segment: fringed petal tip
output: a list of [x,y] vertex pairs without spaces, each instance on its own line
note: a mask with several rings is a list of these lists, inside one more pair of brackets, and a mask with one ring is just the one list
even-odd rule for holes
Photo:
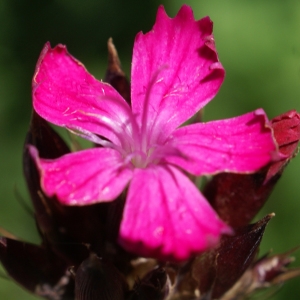
[[[200,20],[195,20],[191,7],[183,5],[175,17],[171,19],[166,13],[163,6],[159,8],[154,26],[151,31],[144,34],[140,32],[136,37],[133,49],[131,90],[132,96],[132,111],[139,118],[144,115],[143,111],[146,110],[149,121],[149,127],[152,127],[153,136],[159,135],[161,140],[165,139],[173,130],[182,124],[196,113],[211,100],[215,97],[225,77],[225,70],[219,61],[212,32],[213,24],[208,16]],[[146,102],[151,98],[151,106]],[[156,122],[153,127],[150,122]]]
[[220,70],[224,72],[225,72],[225,71],[221,63],[219,62],[217,62],[210,65],[210,67],[211,70]]
[[48,197],[52,197],[54,195],[54,191],[53,193],[49,193],[43,183],[44,171],[40,161],[39,152],[37,148],[35,146],[31,145],[26,145],[26,146],[31,157],[36,166],[38,171],[40,174],[40,184],[43,191]]
[[[45,171],[43,167],[41,162],[41,158],[39,156],[39,152],[37,148],[35,146],[31,145],[27,145],[26,147],[27,147],[29,154],[33,160],[36,166],[38,171],[40,174],[40,184],[43,191],[48,197],[51,197],[55,195],[55,191],[49,191],[45,185],[44,182]],[[42,159],[45,161],[51,161],[51,159]]]
[[[182,5],[178,12],[174,18],[174,19],[179,19],[184,22],[185,21],[190,20],[195,21],[193,11],[191,7],[185,4],[183,5]],[[155,24],[160,22],[160,19],[167,19],[171,20],[172,18],[168,16],[163,5],[160,5],[157,12]]]
[[50,42],[46,42],[46,43],[43,48],[38,59],[35,69],[34,74],[32,81],[32,86],[33,92],[32,90],[33,94],[36,87],[37,84],[36,77],[39,72],[39,68],[45,56],[49,50],[50,48],[51,50]]
[[33,92],[34,93],[35,88],[39,83],[37,80],[37,76],[39,73],[40,67],[43,62],[43,61],[48,54],[54,55],[59,54],[61,54],[69,56],[74,62],[83,67],[84,67],[82,63],[72,56],[68,51],[66,45],[60,44],[57,45],[53,48],[51,48],[51,46],[50,42],[46,42],[41,52],[36,65],[34,74],[32,82]]
[[[83,64],[69,53],[66,45],[61,44],[57,44],[53,49],[48,41],[44,46],[41,52],[36,65],[32,82],[32,86],[33,106],[35,106],[35,94],[36,90],[39,86],[45,80],[49,80],[48,76],[48,70],[52,71],[51,69],[56,67],[61,64],[66,66],[66,62],[62,61],[67,59],[70,60],[67,65],[71,70],[71,65],[72,63],[83,69],[87,72]],[[46,62],[46,67],[42,65]],[[93,78],[95,78],[90,74],[88,75]],[[50,61],[44,61],[48,59]],[[51,57],[50,59],[47,57]]]
[[213,57],[213,62],[210,67],[211,70],[219,69],[226,73],[222,65],[219,61],[218,54],[216,49],[214,36],[213,33],[213,22],[208,15],[199,20],[195,20],[192,8],[188,5],[184,4],[180,9],[177,14],[174,18],[169,17],[166,12],[162,4],[158,10],[155,24],[159,24],[168,20],[175,23],[176,22],[179,24],[190,23],[188,24],[196,23],[198,26],[199,35],[201,35],[203,41],[205,46],[210,49]]

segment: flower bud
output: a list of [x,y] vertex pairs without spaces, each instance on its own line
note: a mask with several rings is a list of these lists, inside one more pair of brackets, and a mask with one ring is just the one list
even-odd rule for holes
[[164,268],[157,268],[148,273],[141,281],[136,283],[134,287],[134,293],[131,300],[165,300],[169,292],[170,287],[170,283],[166,272]]
[[75,280],[75,300],[92,300],[96,299],[107,300],[121,300],[125,299],[125,294],[128,289],[128,287],[123,277],[113,265],[108,262],[103,261],[95,255],[91,253],[90,257],[83,261],[79,267],[76,273]]
[[117,51],[113,43],[112,38],[109,38],[107,45],[108,47],[108,66],[105,77],[104,81],[108,83],[116,89],[120,94],[129,104],[131,103],[130,96],[130,86],[125,74],[121,68],[121,64],[118,55]]

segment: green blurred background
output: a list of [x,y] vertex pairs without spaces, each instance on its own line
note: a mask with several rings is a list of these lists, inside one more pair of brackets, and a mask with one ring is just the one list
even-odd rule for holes
[[[300,0],[245,0],[209,0],[182,1],[178,0],[146,1],[89,0],[84,2],[77,0],[34,0],[30,1],[10,0],[0,0],[0,158],[1,174],[0,187],[1,193],[0,216],[0,225],[16,235],[26,240],[38,243],[39,239],[33,219],[16,200],[21,197],[25,202],[30,203],[22,174],[22,148],[29,121],[31,110],[31,79],[38,56],[45,42],[50,41],[52,45],[59,43],[66,44],[73,55],[84,63],[90,72],[100,79],[105,73],[107,55],[106,44],[108,38],[113,37],[125,70],[129,75],[132,46],[135,34],[139,31],[148,31],[153,26],[158,5],[163,3],[168,14],[173,17],[183,3],[191,5],[197,19],[209,15],[214,22],[214,33],[220,58],[227,72],[226,79],[221,90],[212,103],[207,106],[205,113],[205,120],[226,118],[242,114],[260,107],[264,108],[270,118],[291,109],[300,109]],[[300,244],[299,231],[300,226],[299,207],[300,189],[299,178],[300,156],[289,165],[259,217],[274,211],[277,215],[268,226],[262,243],[261,254],[272,248],[275,253],[282,252]],[[10,281],[0,278],[0,299],[37,299]],[[300,279],[294,279],[286,283],[271,299],[300,299]],[[300,265],[300,251],[295,255],[298,259],[294,266]]]

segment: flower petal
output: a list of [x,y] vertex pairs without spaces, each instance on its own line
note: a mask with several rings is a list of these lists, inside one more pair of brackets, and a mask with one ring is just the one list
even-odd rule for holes
[[132,71],[132,105],[133,113],[139,117],[141,122],[145,122],[144,110],[147,110],[146,117],[149,127],[155,124],[152,134],[159,134],[167,136],[177,127],[193,115],[215,96],[224,78],[224,70],[218,58],[212,33],[213,22],[207,17],[195,22],[191,7],[184,5],[173,19],[168,17],[162,6],[158,10],[156,22],[152,30],[146,34],[140,33],[136,36],[133,52]]
[[29,145],[29,150],[37,165],[41,173],[41,185],[45,193],[50,197],[56,195],[60,202],[67,205],[86,205],[98,202],[102,202],[114,200],[123,190],[132,176],[132,172],[128,167],[123,164],[121,155],[115,150],[108,148],[95,148],[81,151],[65,155],[57,159],[51,160],[38,158],[38,152],[35,147]]
[[48,42],[43,49],[37,64],[35,74],[33,80],[33,104],[35,109],[38,114],[48,121],[57,125],[79,130],[92,132],[103,136],[115,143],[117,143],[116,131],[120,131],[127,126],[130,118],[130,108],[124,99],[108,84],[99,81],[89,74],[82,64],[69,54],[65,46],[59,45],[52,49]]
[[241,116],[229,119],[189,125],[176,130],[170,138],[166,145],[174,147],[177,151],[176,155],[169,155],[165,157],[166,161],[174,164],[195,175],[213,174],[219,172],[254,172],[273,160],[279,159],[279,155],[269,122],[263,110],[259,109]]
[[120,231],[119,241],[124,248],[128,250],[143,256],[149,256],[169,260],[184,260],[190,257],[191,254],[200,252],[216,245],[221,234],[231,232],[228,226],[219,219],[217,215],[190,180],[175,167],[157,165],[142,169],[135,169],[128,193],[122,221]]

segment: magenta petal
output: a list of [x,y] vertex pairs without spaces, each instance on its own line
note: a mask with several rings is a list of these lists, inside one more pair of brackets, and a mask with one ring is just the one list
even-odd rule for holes
[[207,17],[195,22],[192,10],[189,6],[184,5],[173,19],[168,17],[162,6],[158,10],[156,22],[152,30],[146,34],[140,33],[136,36],[133,52],[132,71],[132,108],[134,113],[142,117],[144,108],[146,109],[148,126],[151,127],[151,122],[155,122],[154,134],[162,134],[167,135],[193,115],[215,96],[224,78],[224,70],[217,56],[212,33],[213,22]]
[[77,152],[65,155],[57,159],[52,160],[42,159],[38,157],[38,153],[35,147],[29,145],[31,154],[36,162],[41,174],[41,184],[44,192],[50,197],[56,195],[60,202],[67,205],[83,205],[114,200],[124,189],[132,175],[132,171],[128,167],[123,165],[123,160],[120,154],[115,150],[108,148],[96,148]]
[[277,148],[269,122],[263,110],[259,109],[238,117],[205,123],[201,123],[185,126],[176,130],[170,138],[167,145],[171,146],[177,150],[177,154],[164,157],[167,162],[174,164],[195,175],[211,174],[219,172],[252,172],[257,170],[273,160],[279,159]]
[[128,250],[143,256],[155,257],[161,259],[179,260],[184,260],[189,258],[191,254],[200,252],[214,246],[218,243],[221,234],[231,232],[228,226],[219,219],[217,215],[205,199],[191,181],[175,167],[158,165],[143,169],[135,169],[128,193],[125,208],[121,225],[119,241],[124,248]]
[[54,124],[74,129],[92,132],[103,136],[117,144],[118,137],[115,136],[115,131],[126,126],[130,117],[130,108],[123,98],[109,85],[97,80],[84,68],[83,64],[78,61],[69,54],[65,46],[59,45],[52,49],[47,42],[41,54],[36,67],[35,75],[33,79],[33,104],[35,109],[38,114],[48,121]]

